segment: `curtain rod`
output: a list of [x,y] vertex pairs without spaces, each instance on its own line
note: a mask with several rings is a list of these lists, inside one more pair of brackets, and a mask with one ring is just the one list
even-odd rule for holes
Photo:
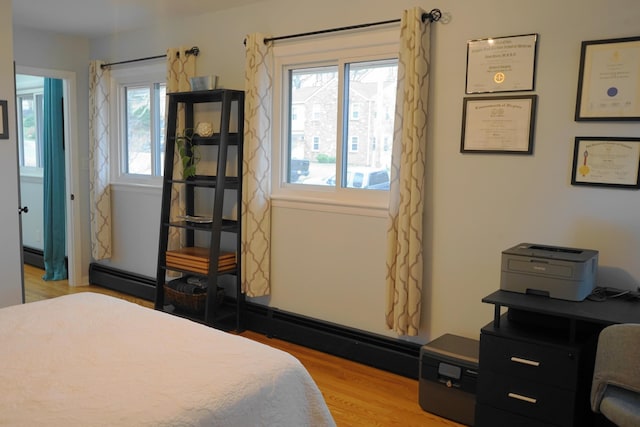
[[[363,28],[400,22],[400,19],[396,19],[392,20],[389,20],[355,25],[335,28],[303,33],[267,38],[264,39],[264,43],[281,40],[301,37],[328,33]],[[421,19],[424,23],[427,19],[431,22],[438,22],[442,16],[440,9],[432,9],[430,12],[422,14]]]
[[[164,54],[165,55],[159,55],[147,57],[128,60],[121,61],[117,62],[102,64],[100,68],[105,68],[113,65],[117,65],[130,63],[150,60],[164,58],[168,55]],[[185,51],[187,55],[191,54],[198,57],[200,51],[198,47],[195,46]]]

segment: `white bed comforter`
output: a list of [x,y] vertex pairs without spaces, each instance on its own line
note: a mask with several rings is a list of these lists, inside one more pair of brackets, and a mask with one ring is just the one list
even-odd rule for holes
[[335,425],[322,396],[306,369],[291,355],[259,343],[193,322],[118,299],[94,293],[80,293],[43,301],[0,309],[0,425],[26,426],[331,426]]

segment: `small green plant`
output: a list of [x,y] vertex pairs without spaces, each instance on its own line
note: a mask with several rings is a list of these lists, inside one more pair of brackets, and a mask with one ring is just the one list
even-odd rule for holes
[[326,154],[321,153],[316,156],[316,161],[319,163],[334,163],[337,161],[336,160],[335,156],[330,156]]
[[183,179],[187,179],[196,175],[196,165],[200,158],[197,148],[193,143],[194,129],[186,129],[176,136],[175,142],[181,162]]

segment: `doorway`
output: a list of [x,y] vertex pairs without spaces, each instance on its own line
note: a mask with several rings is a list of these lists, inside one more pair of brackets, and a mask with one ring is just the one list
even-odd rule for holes
[[[79,186],[77,168],[77,156],[75,148],[77,143],[76,106],[76,80],[75,73],[71,72],[16,66],[16,91],[18,95],[23,91],[23,85],[35,84],[46,77],[58,79],[63,81],[64,117],[65,174],[66,242],[66,250],[68,262],[68,282],[70,286],[82,285],[81,244],[79,213],[77,197]],[[42,169],[34,166],[34,159],[37,155],[37,151],[34,147],[20,148],[21,153],[19,157],[21,198],[22,207],[29,207],[29,212],[22,216],[22,241],[37,248],[42,239],[42,200],[38,198],[38,186],[43,186]],[[26,155],[26,167],[24,165]]]

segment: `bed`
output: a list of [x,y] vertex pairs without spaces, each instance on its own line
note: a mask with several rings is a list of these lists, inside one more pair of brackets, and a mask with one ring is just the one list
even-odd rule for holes
[[0,425],[39,426],[335,426],[334,422],[319,390],[310,375],[297,359],[287,353],[233,334],[226,333],[197,323],[102,294],[84,292],[0,309]]

